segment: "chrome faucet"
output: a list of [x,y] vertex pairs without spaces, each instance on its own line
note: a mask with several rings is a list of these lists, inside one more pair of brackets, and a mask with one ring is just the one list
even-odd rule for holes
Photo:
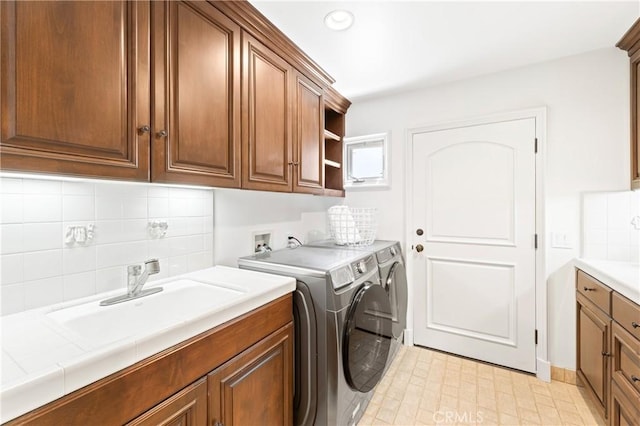
[[141,293],[142,288],[150,275],[159,273],[160,267],[158,259],[151,259],[145,262],[145,268],[141,275],[141,265],[131,265],[127,267],[128,275],[128,294],[131,296],[136,296]]
[[160,265],[158,259],[152,259],[145,261],[145,268],[143,272],[141,265],[129,265],[127,268],[127,293],[122,295],[101,301],[99,305],[106,306],[123,302],[159,292],[163,290],[162,287],[158,287],[142,290],[149,276],[160,272]]

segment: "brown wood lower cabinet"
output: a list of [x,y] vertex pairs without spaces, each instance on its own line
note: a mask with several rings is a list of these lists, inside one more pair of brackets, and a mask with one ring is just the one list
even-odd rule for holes
[[610,426],[640,425],[640,338],[640,325],[640,306],[582,271],[577,269],[576,281],[577,319],[577,374],[579,381],[593,398],[596,406]]
[[640,398],[636,397],[631,392],[625,392],[614,382],[612,386],[612,395],[611,412],[609,426],[636,426],[640,424]]
[[67,426],[78,425],[154,425],[211,426],[218,424],[230,425],[292,424],[293,384],[293,325],[292,296],[289,294],[135,364],[11,421],[5,425]]
[[206,378],[202,378],[196,382],[147,412],[127,424],[127,426],[154,426],[158,425],[169,426],[188,426],[205,425],[208,423],[207,414],[207,387]]
[[606,418],[609,393],[610,377],[608,365],[610,350],[610,338],[611,318],[579,293],[577,297],[577,375],[592,396],[601,414]]
[[209,400],[209,415],[211,424],[222,424],[226,426],[241,425],[291,425],[293,421],[293,411],[291,398],[287,397],[292,391],[292,326],[270,336],[209,374],[208,378]]

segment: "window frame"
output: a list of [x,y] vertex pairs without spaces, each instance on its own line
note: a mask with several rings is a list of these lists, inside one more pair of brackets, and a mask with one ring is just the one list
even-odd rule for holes
[[[389,143],[391,132],[385,132],[353,137],[345,137],[343,140],[343,155],[344,161],[343,174],[344,190],[350,189],[367,188],[390,188],[390,172],[389,167],[390,163],[389,159],[390,155]],[[349,150],[358,145],[366,146],[367,143],[382,141],[382,176],[359,179],[352,176],[351,173],[353,167],[349,154]]]

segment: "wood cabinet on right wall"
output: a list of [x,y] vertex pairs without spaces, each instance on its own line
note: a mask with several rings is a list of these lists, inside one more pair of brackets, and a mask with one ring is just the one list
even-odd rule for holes
[[631,189],[640,189],[640,85],[638,84],[640,80],[640,19],[638,19],[617,44],[616,46],[628,52],[630,59],[630,73],[631,85],[630,83],[631,99]]

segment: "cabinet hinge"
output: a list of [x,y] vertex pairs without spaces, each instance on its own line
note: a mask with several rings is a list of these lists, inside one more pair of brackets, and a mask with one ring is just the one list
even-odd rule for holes
[[538,234],[536,234],[538,233],[534,234],[534,248],[537,249],[538,249]]
[[538,140],[536,137],[534,140],[534,153],[538,153]]
[[539,330],[535,329],[534,337],[534,341],[537,346],[538,343],[538,331]]

